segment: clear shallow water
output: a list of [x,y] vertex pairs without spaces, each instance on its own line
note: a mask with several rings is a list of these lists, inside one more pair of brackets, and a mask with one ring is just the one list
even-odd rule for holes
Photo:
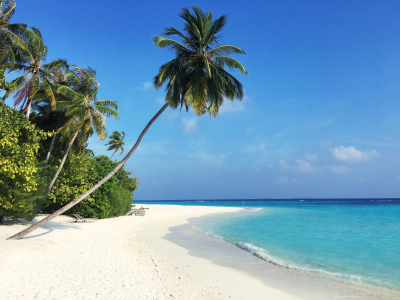
[[252,201],[246,200],[234,201],[190,201],[186,202],[166,201],[138,202],[141,203],[220,206],[242,206],[245,201],[245,207],[259,207],[263,208],[250,213],[234,214],[229,217],[197,224],[199,230],[228,241],[245,250],[250,252],[259,257],[277,265],[319,273],[354,282],[371,284],[394,289],[400,289],[400,199],[389,199],[345,200],[287,200],[283,201],[265,200]]

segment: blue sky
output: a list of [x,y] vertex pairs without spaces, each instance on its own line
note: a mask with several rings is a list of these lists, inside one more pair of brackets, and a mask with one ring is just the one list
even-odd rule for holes
[[[96,68],[101,86],[98,99],[118,100],[120,120],[107,122],[109,132],[116,130],[126,132],[126,149],[130,148],[145,125],[163,104],[164,90],[157,91],[150,85],[160,66],[173,58],[173,53],[154,47],[151,36],[162,34],[163,28],[172,26],[182,30],[183,20],[178,17],[181,8],[194,5],[213,12],[216,18],[225,13],[229,20],[220,42],[239,46],[247,51],[247,56],[236,56],[248,70],[249,76],[235,74],[245,87],[245,99],[241,102],[225,103],[218,118],[211,120],[208,116],[196,117],[192,114],[169,109],[155,122],[125,167],[141,180],[134,199],[210,199],[320,197],[324,198],[347,197],[400,197],[400,18],[400,1],[204,1],[200,2],[178,1],[71,1],[17,0],[17,10],[13,20],[35,26],[40,29],[49,48],[48,60],[61,57],[82,67],[89,66]],[[105,143],[92,138],[89,146],[98,154],[107,154]]]

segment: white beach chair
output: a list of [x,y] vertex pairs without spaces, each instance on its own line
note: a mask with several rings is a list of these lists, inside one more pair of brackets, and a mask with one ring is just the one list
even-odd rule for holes
[[92,222],[97,221],[97,218],[84,218],[77,214],[72,214],[71,216],[75,218],[74,222]]

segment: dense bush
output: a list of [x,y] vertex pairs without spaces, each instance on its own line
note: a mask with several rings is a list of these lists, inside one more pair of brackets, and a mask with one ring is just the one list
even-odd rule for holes
[[[111,160],[106,156],[93,157],[86,152],[79,155],[75,155],[71,154],[55,184],[48,198],[47,211],[55,210],[60,208],[79,196],[103,178],[116,166],[117,162]],[[126,214],[131,207],[133,192],[137,187],[137,182],[135,178],[130,178],[130,173],[122,168],[99,188],[84,200],[69,210],[67,213],[77,213],[84,217],[108,218]]]
[[25,219],[33,213],[36,207],[37,194],[37,181],[35,175],[37,171],[36,162],[36,156],[39,149],[41,140],[45,139],[52,134],[38,129],[26,119],[24,115],[0,102],[0,219],[4,217]]
[[111,209],[110,214],[113,216],[125,215],[132,207],[132,193],[121,187],[118,187],[108,195],[109,203],[110,201]]

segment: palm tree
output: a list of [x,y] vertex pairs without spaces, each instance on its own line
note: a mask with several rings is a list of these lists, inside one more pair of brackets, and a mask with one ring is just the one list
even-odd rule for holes
[[[54,131],[58,131],[66,123],[69,118],[65,116],[65,111],[55,110],[55,103],[51,103],[54,99],[48,97],[48,93],[41,87],[32,99],[32,110],[31,121],[37,125],[42,129],[49,132]],[[66,78],[65,74],[60,70],[55,70],[52,74],[49,87],[52,89],[52,93],[55,97],[55,102],[65,100],[61,94],[57,94],[57,88],[62,85],[67,85]],[[47,165],[57,136],[59,136],[56,133],[51,139],[50,145],[46,156],[45,165]]]
[[5,70],[13,68],[16,60],[19,61],[18,52],[19,47],[26,45],[20,36],[27,26],[26,24],[16,23],[10,23],[12,17],[15,11],[16,4],[14,0],[0,0],[0,88],[7,90],[11,87],[7,83],[4,77]]
[[232,70],[237,69],[247,76],[247,72],[240,62],[225,55],[233,53],[245,54],[245,51],[235,46],[218,43],[219,37],[218,33],[226,26],[226,16],[222,16],[213,22],[211,13],[205,13],[196,7],[192,7],[195,13],[193,16],[185,7],[180,15],[186,22],[184,30],[186,35],[174,28],[166,28],[163,35],[167,36],[176,35],[183,39],[181,43],[171,39],[156,36],[153,40],[158,47],[166,48],[175,52],[176,58],[161,66],[159,73],[154,79],[155,88],[159,88],[166,83],[166,100],[169,105],[174,108],[185,105],[187,111],[190,105],[196,114],[201,115],[208,111],[211,117],[216,117],[225,98],[233,101],[236,97],[240,101],[243,97],[243,88],[241,83],[224,69],[225,65]]
[[185,35],[172,28],[168,28],[163,32],[167,35],[176,34],[183,39],[183,44],[171,40],[159,37],[154,38],[156,45],[162,48],[166,47],[175,51],[176,58],[161,67],[159,72],[154,81],[157,88],[167,81],[166,102],[149,122],[139,136],[133,147],[124,158],[108,175],[79,197],[47,217],[8,239],[19,239],[66,211],[84,199],[115,174],[125,163],[135,151],[139,145],[143,137],[154,122],[164,111],[169,106],[175,108],[181,103],[187,107],[192,106],[197,115],[208,111],[212,117],[218,115],[218,109],[225,97],[231,100],[235,97],[240,99],[244,96],[242,86],[238,80],[224,70],[225,65],[231,69],[239,69],[242,73],[247,74],[243,66],[237,61],[220,54],[238,53],[245,54],[243,50],[234,46],[218,44],[219,33],[226,23],[226,17],[223,16],[213,21],[212,13],[205,13],[196,7],[192,7],[194,14],[193,16],[188,9],[182,9],[181,17],[185,20]]
[[29,118],[31,107],[32,99],[41,87],[42,88],[50,100],[53,107],[55,106],[55,96],[51,87],[51,82],[52,72],[63,67],[67,67],[67,62],[63,59],[57,59],[52,62],[45,64],[48,49],[43,43],[43,39],[40,31],[36,28],[32,26],[31,30],[26,30],[23,35],[23,38],[26,43],[27,47],[22,47],[19,49],[22,62],[20,63],[15,63],[13,70],[22,71],[23,74],[11,82],[11,87],[5,94],[5,98],[14,93],[14,105],[17,106],[22,102],[21,111],[26,113],[26,117]]
[[62,95],[67,101],[58,101],[56,105],[58,109],[65,110],[65,116],[70,118],[58,131],[67,135],[71,135],[71,139],[68,145],[57,171],[47,189],[45,195],[45,200],[50,192],[58,176],[62,169],[71,147],[80,131],[85,135],[90,134],[94,131],[100,138],[105,140],[107,136],[107,132],[104,125],[108,115],[118,120],[118,114],[116,110],[118,106],[116,102],[111,100],[97,100],[97,93],[100,85],[96,78],[96,71],[90,67],[82,69],[74,65],[74,71],[67,71],[66,78],[68,86],[60,85],[56,92]]
[[123,145],[126,143],[122,141],[125,139],[125,134],[123,130],[122,133],[122,137],[121,135],[118,131],[114,131],[110,138],[110,141],[105,145],[110,145],[110,146],[107,150],[107,151],[112,150],[114,150],[113,155],[112,153],[111,159],[116,152],[121,149],[121,153],[119,154],[122,154],[124,150]]

